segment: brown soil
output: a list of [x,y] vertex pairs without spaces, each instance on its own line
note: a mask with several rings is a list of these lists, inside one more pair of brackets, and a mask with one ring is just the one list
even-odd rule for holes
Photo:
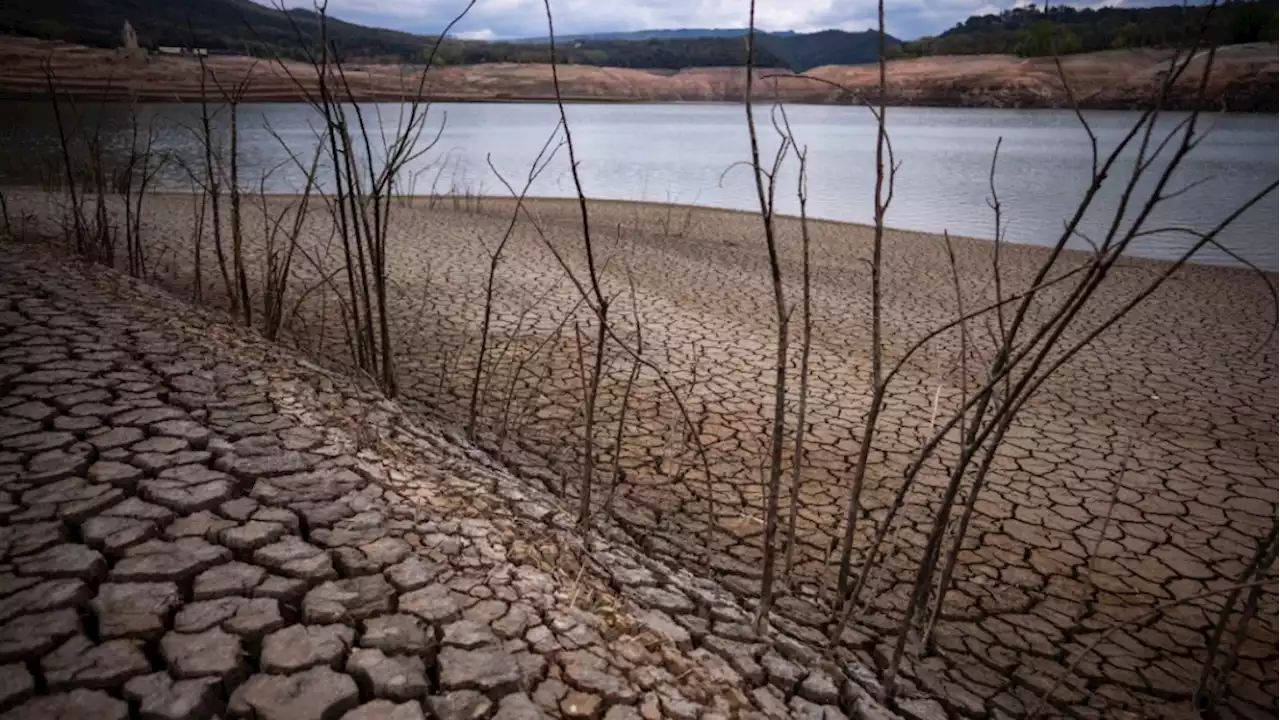
[[[1080,717],[1184,717],[1222,598],[1189,599],[1234,582],[1276,513],[1276,354],[1270,338],[1274,301],[1263,281],[1240,269],[1189,265],[1058,372],[1019,415],[979,497],[938,631],[938,655],[909,663],[910,683],[945,697],[952,718],[1020,716],[1059,675],[1069,678],[1054,696],[1053,715]],[[638,322],[647,356],[670,378],[696,419],[712,472],[706,479],[669,393],[648,369],[635,382],[620,444],[613,441],[631,362],[619,349],[608,350],[599,410],[600,468],[622,468],[610,514],[651,554],[702,568],[710,508],[712,570],[728,588],[748,599],[759,588],[763,504],[761,470],[770,413],[774,329],[759,218],[748,213],[594,201],[589,206],[606,290],[625,338]],[[590,335],[593,319],[530,222],[516,225],[496,282],[492,343],[480,401],[479,424],[490,439],[511,416],[502,460],[573,502],[584,431],[575,329]],[[796,594],[785,599],[819,627],[834,575],[826,552],[840,532],[852,464],[868,404],[869,258],[872,232],[865,226],[823,222],[812,224],[815,331],[798,528]],[[477,348],[488,260],[479,243],[493,248],[510,223],[512,203],[424,198],[393,206],[390,237],[391,309],[402,403],[454,423],[464,417]],[[873,449],[856,544],[861,558],[916,449],[963,396],[957,333],[930,342],[893,382]],[[890,230],[885,241],[885,331],[887,360],[894,364],[917,338],[956,316],[945,244],[935,236]],[[870,605],[845,643],[867,666],[882,665],[946,480],[941,462],[930,464],[895,521],[886,563],[873,575]],[[1275,717],[1276,596],[1268,590],[1244,645],[1229,704],[1232,717]],[[191,197],[164,194],[148,200],[144,233],[150,240],[155,273],[169,286],[187,296],[193,267]],[[322,287],[300,303],[289,334],[313,356],[340,363],[347,357],[335,295]],[[1134,258],[1118,267],[1065,339],[1070,344],[1168,266]],[[583,238],[574,201],[538,200],[529,205],[549,240],[581,275]],[[954,239],[966,308],[992,301],[990,242]],[[342,251],[323,212],[312,214],[294,287],[316,285],[315,267],[337,268]],[[1004,287],[1026,287],[1049,251],[1011,244],[1000,249]],[[57,231],[58,198],[14,190],[8,201],[15,217],[44,218],[47,231]],[[793,303],[800,267],[798,221],[784,218],[777,224],[783,273]],[[1111,624],[1181,599],[1189,604],[1113,635],[1074,667],[1073,658]],[[263,267],[258,198],[246,203],[248,266]],[[202,258],[207,300],[217,301],[216,262],[207,240]],[[1062,272],[1084,259],[1069,252],[1057,261]],[[972,342],[982,344],[993,326],[976,324]],[[272,197],[266,204],[277,213],[290,198]]]
[[[195,58],[169,57],[130,58],[116,51],[6,36],[0,38],[0,96],[23,97],[47,93],[43,62],[49,59],[61,91],[81,96],[117,99],[192,100],[200,97],[199,66]],[[892,62],[888,65],[889,103],[905,105],[1016,107],[1065,107],[1071,105],[1052,58],[1021,58],[1005,55],[936,57]],[[567,99],[598,101],[724,101],[742,98],[745,76],[740,68],[697,68],[671,72],[566,65],[559,70],[563,94]],[[1063,59],[1062,67],[1082,107],[1123,108],[1145,105],[1163,76],[1170,57],[1169,50],[1141,49],[1074,55]],[[488,64],[440,69],[429,74],[426,89],[436,99],[487,101],[551,99],[554,95],[549,65]],[[1273,43],[1224,47],[1219,53],[1206,91],[1213,106],[1232,111],[1277,111],[1277,51]],[[297,85],[314,86],[314,72],[302,63],[281,64],[244,57],[213,57],[207,63],[225,87],[250,76],[246,99],[262,101],[300,100],[304,96]],[[346,69],[353,96],[363,99],[396,99],[417,93],[420,68],[386,65],[353,64]],[[770,71],[760,71],[759,96],[798,102],[840,102],[848,96],[833,86]],[[877,68],[866,65],[817,67],[808,75],[845,86],[861,97],[875,91]],[[1173,106],[1189,106],[1199,79],[1197,60],[1173,100]]]

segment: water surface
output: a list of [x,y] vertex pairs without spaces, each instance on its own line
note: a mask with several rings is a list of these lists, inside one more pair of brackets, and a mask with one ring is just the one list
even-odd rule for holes
[[[887,114],[895,156],[900,165],[887,223],[904,229],[992,238],[994,226],[989,178],[994,150],[1000,142],[995,178],[1007,242],[1047,244],[1056,242],[1088,186],[1092,160],[1089,138],[1072,112],[1046,110],[891,108]],[[750,155],[743,107],[725,104],[573,104],[568,108],[580,169],[588,195],[598,198],[678,202],[739,209],[756,209],[756,194],[749,170],[739,164]],[[486,160],[515,185],[522,185],[533,159],[557,125],[557,107],[538,103],[442,104],[433,106],[419,146],[436,144],[413,162],[401,183],[406,192],[506,193]],[[1244,200],[1277,179],[1277,124],[1274,115],[1214,115],[1201,118],[1201,127],[1213,129],[1171,178],[1167,193],[1199,184],[1156,209],[1144,227],[1150,230],[1173,227],[1202,231],[1212,228]],[[873,219],[875,124],[866,109],[831,106],[789,106],[786,113],[797,142],[808,151],[808,212],[815,217],[866,223]],[[317,114],[302,104],[255,104],[240,108],[239,135],[243,183],[256,189],[265,174],[267,190],[287,192],[300,188],[302,175],[284,148],[305,159],[316,143]],[[47,103],[2,103],[0,117],[0,181],[30,183],[57,171],[57,133]],[[156,145],[180,159],[167,165],[159,181],[166,188],[190,188],[190,169],[200,170],[199,106],[154,104],[138,106],[142,136],[155,127]],[[1273,194],[1242,216],[1221,237],[1223,246],[1269,271],[1277,268],[1277,197]],[[1083,236],[1102,240],[1137,157],[1136,143],[1121,159],[1080,228]],[[104,111],[80,107],[80,123],[118,152],[129,145],[132,130],[128,108],[117,106]],[[1138,119],[1134,112],[1087,112],[1104,158]],[[1181,232],[1161,232],[1135,239],[1130,251],[1147,257],[1175,258],[1193,239]],[[574,193],[563,148],[530,189],[531,196],[568,196]],[[361,106],[379,144],[378,127],[394,130],[403,108],[393,103]],[[778,212],[797,214],[795,158],[779,173]],[[779,143],[765,106],[757,114],[767,159]],[[1172,154],[1172,145],[1157,158],[1147,181],[1138,184],[1136,197],[1143,199]],[[1196,256],[1198,262],[1238,264],[1227,252],[1209,247]],[[1172,112],[1162,117],[1158,130],[1169,131],[1188,116]],[[228,113],[220,107],[214,123],[225,131]],[[1071,246],[1087,249],[1089,241],[1077,236]]]

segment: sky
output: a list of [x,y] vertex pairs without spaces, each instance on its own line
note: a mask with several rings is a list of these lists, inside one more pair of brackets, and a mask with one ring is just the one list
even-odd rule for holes
[[[677,28],[727,28],[746,27],[749,0],[551,0],[558,34]],[[863,30],[876,27],[876,0],[757,0],[757,26],[765,30],[791,30],[807,32],[825,29]],[[329,15],[361,24],[427,34],[439,33],[466,5],[466,0],[328,0]],[[886,4],[886,24],[888,33],[905,40],[938,33],[971,15],[997,12],[1001,9],[1026,4],[1027,0],[889,0]],[[470,12],[454,29],[453,34],[474,39],[504,39],[546,37],[546,26],[542,0],[477,0]],[[1073,0],[1072,5],[1093,6],[1119,4],[1125,0]],[[314,0],[283,0],[289,7],[311,7]],[[1130,4],[1149,4],[1151,0],[1130,0]],[[268,5],[274,0],[258,0]]]

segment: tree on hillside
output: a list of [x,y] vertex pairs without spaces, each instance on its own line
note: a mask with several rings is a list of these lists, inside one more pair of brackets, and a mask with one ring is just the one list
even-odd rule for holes
[[1269,8],[1260,3],[1248,3],[1232,16],[1229,32],[1229,43],[1246,43],[1264,41],[1275,42],[1277,37],[1277,14],[1275,6]]

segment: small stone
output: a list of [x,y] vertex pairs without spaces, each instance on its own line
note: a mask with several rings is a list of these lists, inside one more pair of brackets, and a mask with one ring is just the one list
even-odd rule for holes
[[119,686],[132,677],[151,672],[151,667],[142,651],[141,644],[134,640],[118,639],[95,645],[83,636],[75,636],[41,659],[41,667],[49,690],[54,692],[75,687],[91,689],[111,689]]
[[202,539],[189,537],[170,542],[152,540],[129,549],[125,557],[116,564],[110,575],[113,580],[122,582],[179,581],[188,579],[211,567],[230,559],[230,552],[225,548],[210,544]]
[[127,704],[100,691],[77,689],[70,692],[34,697],[19,706],[0,716],[0,720],[32,720],[37,719],[64,720],[128,720],[129,709]]
[[560,658],[564,673],[570,684],[582,690],[602,696],[605,701],[611,704],[630,704],[636,701],[637,694],[627,681],[611,672],[603,659],[586,651],[578,650],[564,653]]
[[151,431],[158,435],[181,438],[190,443],[191,447],[198,450],[204,448],[211,435],[210,430],[199,423],[189,420],[168,420],[151,425]]
[[185,440],[171,437],[155,436],[137,443],[130,447],[130,451],[141,453],[157,453],[164,454],[175,453],[189,448],[188,444]]
[[395,605],[394,590],[381,574],[326,582],[307,593],[303,609],[306,622],[319,624],[357,621],[392,611]]
[[266,546],[278,540],[286,534],[286,527],[280,523],[251,521],[242,525],[225,529],[221,533],[219,542],[237,552],[255,550]]
[[65,449],[59,448],[47,450],[38,454],[29,461],[23,478],[30,482],[43,484],[75,476],[82,476],[91,463],[93,450],[88,444],[79,443]]
[[143,427],[164,421],[183,417],[184,413],[176,408],[168,407],[154,407],[126,411],[115,415],[112,419],[112,424],[133,427]]
[[354,629],[344,625],[332,625],[314,626],[292,625],[267,636],[263,642],[260,664],[262,671],[277,674],[291,673],[318,666],[338,667],[340,662],[354,642]]
[[493,720],[543,720],[547,717],[525,693],[514,693],[505,697],[500,701],[498,711],[493,715]]
[[45,581],[9,595],[0,599],[0,622],[4,622],[20,615],[39,613],[66,608],[76,607],[87,601],[93,594],[89,586],[79,579],[56,579]]
[[682,650],[688,650],[692,648],[692,639],[690,633],[684,628],[673,621],[669,616],[662,612],[653,610],[639,613],[634,617],[641,627],[654,633],[670,642]]
[[768,687],[759,687],[752,691],[752,698],[764,714],[774,720],[790,720],[791,714],[783,698],[779,696],[776,689]]
[[414,556],[387,569],[385,574],[399,592],[404,593],[423,588],[434,580],[441,570],[419,557]]
[[473,690],[460,690],[440,696],[435,696],[428,698],[427,702],[433,717],[439,720],[479,720],[486,717],[492,707],[492,702],[485,696]]
[[602,702],[599,696],[575,691],[569,693],[559,704],[560,709],[564,717],[576,720],[594,720],[599,717],[602,709]]
[[106,583],[100,586],[98,595],[90,602],[98,622],[98,631],[103,640],[122,637],[145,638],[159,636],[165,630],[165,622],[170,611],[181,603],[181,596],[177,585],[171,582],[157,583]]
[[374,700],[344,714],[340,720],[424,720],[424,715],[420,703],[416,700],[398,704],[385,700]]
[[467,650],[447,647],[442,649],[438,657],[440,687],[444,690],[476,690],[494,698],[518,690],[521,680],[521,669],[514,656],[507,652],[495,649]]
[[230,498],[233,492],[234,482],[230,476],[210,469],[204,465],[195,463],[165,468],[158,477],[140,481],[138,485],[139,492],[145,499],[183,514],[188,514],[204,510],[212,510]]
[[632,706],[620,705],[614,705],[604,714],[604,720],[641,720],[641,716],[638,710]]
[[101,452],[112,448],[128,446],[145,438],[145,433],[139,429],[126,427],[116,427],[104,433],[88,438],[88,442]]
[[34,692],[35,688],[33,679],[24,664],[15,663],[0,666],[0,708],[9,708],[28,699]]
[[40,552],[66,542],[67,538],[66,527],[64,523],[54,521],[27,523],[11,527],[7,540],[7,555],[11,558],[18,558],[22,556]]
[[270,575],[260,584],[256,587],[252,593],[254,597],[260,597],[273,598],[289,604],[295,606],[300,602],[308,586],[305,580]]
[[380,569],[395,565],[405,559],[412,551],[408,543],[398,537],[384,537],[372,542],[361,545],[359,549],[368,559],[372,563]]
[[167,526],[164,533],[167,538],[175,540],[182,538],[202,538],[211,542],[215,542],[223,531],[233,526],[234,522],[220,517],[207,510],[201,510],[179,518]]
[[482,601],[465,610],[463,614],[464,620],[470,620],[488,626],[500,619],[507,613],[508,607],[507,603],[501,600],[491,599]]
[[56,408],[39,401],[30,401],[14,406],[10,407],[5,410],[7,414],[38,423],[42,422],[57,414]]
[[310,469],[320,458],[306,453],[286,451],[246,457],[232,454],[224,455],[215,462],[217,468],[247,480],[299,473]]
[[79,634],[81,630],[80,618],[74,610],[66,609],[32,615],[24,615],[10,621],[0,628],[0,662],[6,663],[43,655],[69,638]]
[[176,681],[166,672],[159,672],[134,678],[124,686],[124,697],[139,705],[140,715],[147,720],[187,720],[213,718],[219,703],[217,689],[218,680],[214,678],[202,678]]
[[483,645],[497,644],[497,638],[490,629],[488,625],[469,620],[460,620],[445,626],[443,634],[443,644],[466,649],[474,649]]
[[135,467],[124,463],[111,461],[99,461],[88,467],[88,476],[90,480],[99,483],[105,483],[130,490],[134,488],[138,479],[143,475],[142,471]]
[[19,574],[53,578],[76,578],[92,581],[105,574],[106,560],[100,553],[84,545],[67,543],[54,546],[39,553],[18,558],[16,563]]
[[159,533],[155,522],[128,517],[115,517],[104,515],[88,518],[81,526],[81,536],[89,546],[117,557],[128,549],[154,537]]
[[371,618],[364,622],[364,631],[361,636],[359,644],[363,647],[380,649],[387,653],[400,654],[425,655],[436,647],[436,637],[427,625],[414,616],[403,614],[395,614]]
[[424,696],[429,689],[423,659],[412,656],[388,656],[378,649],[357,648],[351,652],[346,665],[346,671],[356,678],[358,685],[366,688],[374,697],[396,701],[405,701]]
[[682,695],[678,690],[672,688],[660,692],[661,705],[665,716],[678,720],[697,720],[700,714],[700,708]]
[[502,617],[492,623],[492,630],[500,637],[506,639],[523,637],[528,628],[537,623],[538,617],[533,609],[522,603],[512,605]]
[[703,647],[715,653],[721,657],[740,675],[753,685],[762,684],[766,678],[763,668],[755,661],[754,656],[756,649],[760,647],[725,639],[714,635],[707,635],[703,641]]
[[828,674],[820,670],[814,670],[802,682],[799,689],[799,695],[820,705],[833,705],[839,702],[839,688]]
[[328,720],[356,707],[360,701],[356,684],[350,676],[338,673],[326,667],[315,667],[303,672],[287,676],[256,674],[235,690],[228,705],[228,715],[233,718],[252,718],[256,720]]
[[193,599],[202,600],[239,595],[247,595],[265,579],[268,573],[258,566],[239,562],[232,562],[210,568],[196,577],[193,588]]
[[255,511],[260,507],[256,500],[246,497],[241,497],[226,502],[221,505],[218,510],[220,514],[231,519],[242,522],[249,520]]
[[793,693],[797,685],[804,676],[804,672],[800,667],[771,650],[761,658],[760,663],[768,677],[769,683],[781,690],[786,696]]
[[254,554],[254,561],[265,566],[282,575],[312,581],[320,581],[336,578],[337,574],[334,569],[328,553],[305,542],[296,536],[287,536],[281,540],[257,550]]
[[897,709],[903,716],[912,720],[943,720],[949,716],[941,704],[935,700],[927,698],[913,698],[915,699],[900,700],[897,705]]
[[215,677],[232,687],[245,670],[239,638],[216,628],[197,634],[189,634],[173,632],[167,633],[160,641],[161,652],[172,672],[179,678]]
[[401,612],[406,612],[417,616],[430,623],[449,623],[459,618],[461,609],[448,588],[442,585],[434,584],[402,595],[399,599],[399,608]]

